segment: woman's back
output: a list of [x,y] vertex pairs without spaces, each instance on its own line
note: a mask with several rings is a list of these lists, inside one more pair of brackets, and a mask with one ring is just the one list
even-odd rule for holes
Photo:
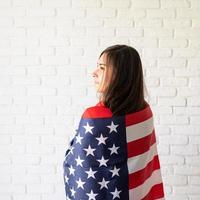
[[147,103],[145,108],[140,111],[120,116],[113,116],[111,110],[104,106],[103,102],[100,102],[92,107],[87,108],[84,112],[82,116],[79,124],[77,133],[72,141],[69,149],[67,150],[65,160],[63,164],[64,170],[64,178],[66,195],[71,199],[79,199],[84,200],[88,199],[105,200],[115,199],[132,200],[153,200],[160,199],[164,200],[164,192],[159,160],[156,141],[152,111],[148,103]]

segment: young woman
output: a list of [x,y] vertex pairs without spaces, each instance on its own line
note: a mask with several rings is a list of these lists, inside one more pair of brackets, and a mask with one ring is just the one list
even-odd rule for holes
[[66,198],[78,200],[109,200],[113,199],[128,200],[164,200],[164,190],[157,147],[153,118],[153,114],[149,105],[144,98],[144,84],[142,64],[139,54],[133,47],[125,45],[114,45],[105,49],[100,55],[97,63],[97,67],[92,74],[96,90],[100,94],[99,101],[96,105],[87,108],[83,113],[75,136],[70,143],[70,148],[66,151],[63,166],[64,171],[63,175],[65,186]]

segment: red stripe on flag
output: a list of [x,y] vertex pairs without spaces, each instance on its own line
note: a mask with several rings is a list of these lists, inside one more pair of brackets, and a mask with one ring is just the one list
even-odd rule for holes
[[108,118],[112,117],[112,113],[109,109],[105,107],[95,106],[96,107],[91,107],[86,109],[82,115],[82,118],[104,118],[102,117]]
[[164,196],[164,190],[163,183],[158,184],[154,185],[145,197],[140,200],[154,200],[159,198],[163,198]]
[[153,114],[149,105],[148,103],[145,108],[141,110],[130,114],[126,114],[125,120],[126,126],[128,126],[136,124],[144,121],[152,117]]
[[136,172],[129,174],[129,189],[131,189],[137,187],[143,183],[144,183],[145,180],[149,178],[152,174],[154,170],[160,169],[160,165],[158,155],[155,155],[153,159],[146,165],[146,167]]
[[127,150],[128,158],[139,155],[149,150],[151,145],[152,145],[156,142],[155,133],[154,129],[153,128],[153,132],[150,134],[144,137],[137,140],[136,140],[129,142],[128,142],[127,146]]

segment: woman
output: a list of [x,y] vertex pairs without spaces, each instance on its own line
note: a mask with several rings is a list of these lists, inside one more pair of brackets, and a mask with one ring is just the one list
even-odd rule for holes
[[67,199],[92,200],[109,200],[113,199],[130,200],[164,200],[164,191],[158,154],[153,119],[153,114],[149,105],[144,98],[144,88],[142,64],[138,52],[132,47],[125,45],[114,45],[107,48],[100,54],[97,67],[92,74],[94,79],[96,90],[100,94],[99,101],[95,106],[88,107],[83,113],[75,136],[70,143],[70,146],[65,155],[65,160],[63,164],[65,189]]

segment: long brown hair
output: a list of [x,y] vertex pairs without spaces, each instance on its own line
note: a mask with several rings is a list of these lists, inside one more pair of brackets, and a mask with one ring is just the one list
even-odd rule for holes
[[106,56],[106,61],[107,67],[112,67],[112,78],[108,86],[103,93],[101,93],[99,100],[103,102],[103,104],[111,110],[113,114],[113,116],[117,116],[127,114],[138,111],[144,108],[147,104],[144,98],[144,88],[147,92],[143,76],[143,72],[141,60],[139,54],[136,49],[130,46],[119,44],[116,45],[110,46],[101,52],[99,59],[104,52]]

